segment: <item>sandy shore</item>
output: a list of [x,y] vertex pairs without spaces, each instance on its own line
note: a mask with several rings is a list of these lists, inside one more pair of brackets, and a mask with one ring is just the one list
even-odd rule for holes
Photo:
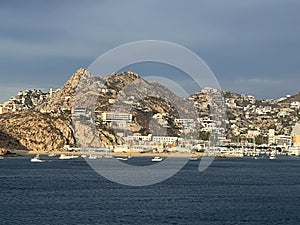
[[[58,155],[64,154],[69,155],[79,155],[77,156],[84,155],[90,155],[88,154],[96,155],[100,156],[109,155],[117,157],[124,157],[128,156],[137,157],[156,157],[154,156],[167,157],[199,157],[197,158],[204,157],[202,153],[192,153],[194,154],[188,153],[150,153],[152,152],[142,153],[133,151],[131,152],[112,152],[108,153],[100,152],[89,152],[81,151],[83,152],[78,151],[74,152],[66,151],[53,151],[49,152],[41,151],[37,151],[17,150],[11,150],[9,151],[18,155],[25,156],[27,156],[25,155],[32,156],[37,154],[46,156],[52,153]],[[229,154],[222,154],[220,155],[215,156],[218,157],[224,157],[228,158],[233,157],[242,157],[241,155]]]

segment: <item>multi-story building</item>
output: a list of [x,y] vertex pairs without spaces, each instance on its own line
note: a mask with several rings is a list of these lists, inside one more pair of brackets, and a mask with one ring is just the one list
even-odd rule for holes
[[123,122],[121,121],[128,122],[132,122],[132,114],[124,113],[111,113],[105,112],[103,113],[102,114],[102,120],[105,122]]

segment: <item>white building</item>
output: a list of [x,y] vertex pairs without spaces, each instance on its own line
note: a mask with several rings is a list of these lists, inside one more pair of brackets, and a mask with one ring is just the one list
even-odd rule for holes
[[273,145],[285,147],[291,146],[292,142],[292,138],[291,136],[283,135],[275,135],[275,131],[274,129],[270,129],[269,131],[268,140],[268,145]]
[[294,101],[290,103],[290,107],[293,108],[299,109],[300,105],[300,102],[298,101]]
[[127,136],[127,140],[138,141],[151,141],[152,139],[152,135],[151,134],[147,136]]
[[102,114],[102,120],[105,122],[122,122],[120,121],[127,122],[132,122],[132,114],[124,113],[109,113],[105,112],[103,113]]
[[178,137],[162,136],[153,136],[152,139],[152,141],[156,143],[160,143],[173,144],[174,142],[178,140]]

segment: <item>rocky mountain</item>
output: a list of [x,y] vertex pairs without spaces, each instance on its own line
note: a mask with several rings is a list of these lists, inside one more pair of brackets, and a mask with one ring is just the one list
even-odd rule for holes
[[[91,80],[89,78],[81,80],[79,86],[83,83],[82,87],[78,89],[74,104],[74,108],[87,108],[95,112],[94,118],[96,126],[97,132],[104,146],[112,146],[124,143],[123,137],[125,133],[128,135],[132,135],[136,133],[142,135],[152,134],[153,135],[164,135],[177,136],[180,134],[178,126],[174,123],[174,119],[182,115],[188,116],[193,112],[188,108],[191,108],[191,103],[183,100],[175,95],[166,88],[156,83],[150,83],[144,80],[135,73],[129,71],[118,74],[114,74],[110,76],[102,77]],[[103,117],[103,113],[115,114],[113,115],[123,114],[132,116],[132,120],[127,122],[123,121],[106,121]],[[82,123],[78,129],[85,133],[84,137],[88,137],[88,127],[84,127]]]
[[[71,111],[75,112],[77,108],[91,108],[95,113],[94,118],[98,135],[101,141],[101,146],[112,146],[118,144],[122,144],[124,140],[116,134],[122,131],[128,133],[137,133],[146,134],[156,132],[157,135],[161,134],[178,135],[178,127],[174,123],[174,119],[180,114],[189,114],[188,105],[164,87],[156,83],[149,83],[142,79],[136,74],[132,72],[124,72],[120,74],[115,74],[98,78],[93,77],[86,69],[80,68],[71,77],[62,88],[51,93],[39,104],[33,109],[7,113],[0,115],[0,146],[8,148],[49,151],[62,149],[66,145],[76,145],[72,124],[72,116]],[[132,122],[125,127],[114,127],[114,124],[104,122],[102,116],[104,112],[127,113],[132,115]],[[80,130],[87,130],[86,127],[81,126]],[[178,105],[182,106],[179,109],[173,106]],[[90,100],[94,98],[94,102]]]
[[[216,90],[209,88],[205,88],[186,99],[180,98],[165,87],[155,82],[148,82],[144,80],[137,74],[129,71],[108,76],[94,77],[87,69],[80,68],[71,77],[61,89],[53,91],[36,101],[31,109],[25,108],[0,115],[0,147],[8,148],[49,151],[62,149],[66,145],[83,146],[93,142],[97,146],[107,147],[125,143],[123,135],[145,135],[172,136],[187,135],[199,140],[199,129],[201,137],[207,140],[208,135],[215,124],[217,117],[213,118],[210,113],[213,106],[212,97]],[[292,96],[284,103],[271,100],[256,100],[253,96],[223,91],[220,101],[225,103],[217,106],[215,115],[220,116],[223,112],[217,109],[221,107],[227,112],[221,119],[226,129],[226,138],[231,141],[238,141],[241,137],[258,136],[262,142],[266,143],[269,129],[274,129],[276,135],[289,135],[293,126],[300,120],[300,104],[289,105],[289,102],[297,100],[300,94]],[[183,128],[183,124],[177,119],[193,119],[197,125],[185,124],[190,130],[188,135]],[[128,120],[109,120],[106,116],[128,116]],[[81,134],[81,143],[74,141],[78,139],[78,129]],[[89,140],[89,135],[94,137],[97,133],[97,141],[93,138]],[[90,123],[94,124],[91,128]]]

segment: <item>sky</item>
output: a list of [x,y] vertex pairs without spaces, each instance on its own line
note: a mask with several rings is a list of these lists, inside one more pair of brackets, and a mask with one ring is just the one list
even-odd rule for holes
[[[50,1],[46,0],[26,1],[4,0],[0,3],[0,101],[2,102],[21,90],[32,88],[47,90],[51,87],[60,88],[76,70],[81,67],[87,68],[97,58],[111,49],[125,43],[142,40],[160,40],[173,42],[188,48],[202,58],[214,73],[223,90],[254,95],[258,99],[276,98],[300,92],[300,1],[296,0],[211,0],[203,1],[199,0],[181,1],[133,0],[121,1],[75,1]],[[147,65],[143,66],[139,65],[135,68],[139,74],[155,75],[165,73],[176,78],[188,87],[190,81],[175,71],[158,66],[151,68]]]

